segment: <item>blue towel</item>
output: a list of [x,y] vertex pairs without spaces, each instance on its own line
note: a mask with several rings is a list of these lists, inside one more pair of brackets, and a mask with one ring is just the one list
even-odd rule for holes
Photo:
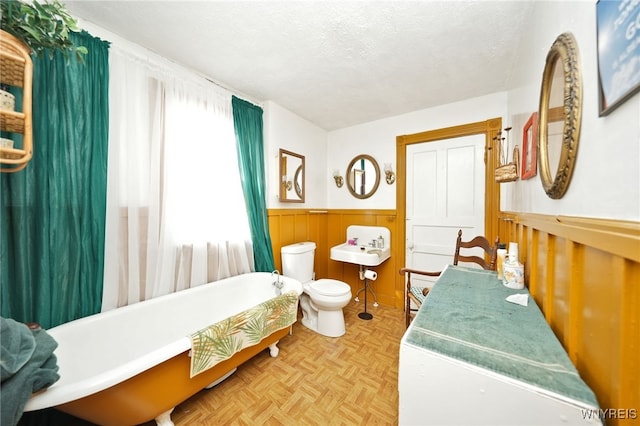
[[0,372],[1,380],[0,384],[1,424],[5,426],[15,426],[21,417],[26,403],[32,394],[48,387],[59,379],[57,361],[53,352],[57,346],[57,342],[43,329],[30,330],[25,324],[13,320],[0,317]]

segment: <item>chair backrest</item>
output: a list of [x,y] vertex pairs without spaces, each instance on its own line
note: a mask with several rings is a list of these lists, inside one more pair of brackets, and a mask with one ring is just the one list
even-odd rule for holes
[[[490,242],[483,236],[477,236],[469,241],[462,241],[462,231],[460,228],[458,234],[453,264],[457,266],[459,262],[470,262],[475,263],[487,270],[496,270],[497,248],[498,250],[499,237],[496,237],[493,247]],[[482,248],[489,259],[488,263],[485,258],[475,255],[467,255],[461,254],[461,249],[468,249],[475,248],[477,247]]]

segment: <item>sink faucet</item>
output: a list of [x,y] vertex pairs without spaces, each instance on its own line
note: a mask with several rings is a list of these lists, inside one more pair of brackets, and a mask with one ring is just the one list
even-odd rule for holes
[[272,272],[272,280],[276,274],[276,278],[272,283],[273,286],[276,287],[276,293],[277,295],[281,295],[281,289],[283,288],[284,284],[284,283],[281,279],[280,273],[277,269],[273,271]]

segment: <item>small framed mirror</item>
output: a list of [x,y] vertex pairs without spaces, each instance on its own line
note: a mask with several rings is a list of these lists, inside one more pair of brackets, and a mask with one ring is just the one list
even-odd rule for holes
[[366,154],[362,154],[355,157],[349,164],[347,168],[347,186],[350,193],[355,197],[361,199],[365,199],[371,197],[376,191],[380,182],[380,169],[378,164],[374,158]]
[[577,154],[581,124],[582,84],[579,63],[580,59],[576,41],[571,33],[563,33],[555,40],[548,53],[543,75],[538,116],[539,148],[539,170],[543,187],[548,196],[553,199],[562,198],[568,187],[572,176]]
[[282,149],[279,149],[279,196],[280,202],[301,203],[305,201],[305,156]]

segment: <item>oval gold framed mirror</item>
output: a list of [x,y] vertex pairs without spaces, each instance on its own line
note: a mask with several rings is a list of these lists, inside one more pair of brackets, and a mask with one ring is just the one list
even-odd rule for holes
[[564,33],[556,38],[548,53],[543,75],[538,115],[539,143],[539,163],[540,175],[543,187],[548,196],[553,199],[562,198],[568,187],[572,176],[577,154],[581,124],[582,88],[581,75],[579,65],[580,59],[576,41],[572,33]]
[[361,154],[352,159],[347,168],[347,186],[350,193],[355,197],[361,199],[365,199],[371,197],[376,191],[380,183],[380,169],[378,164],[374,158],[365,154]]

